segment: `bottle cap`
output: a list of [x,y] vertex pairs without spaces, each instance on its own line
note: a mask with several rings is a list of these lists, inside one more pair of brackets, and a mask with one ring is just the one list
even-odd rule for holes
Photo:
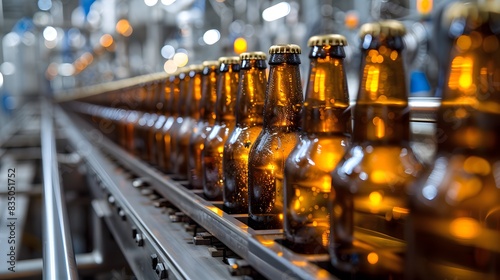
[[240,54],[240,60],[249,60],[253,59],[262,60],[266,60],[267,58],[266,54],[263,52],[258,51],[256,52],[245,52]]
[[232,56],[230,57],[220,57],[218,61],[220,65],[221,64],[239,64],[240,62],[240,58],[236,56]]
[[199,72],[203,71],[204,66],[201,64],[196,64],[194,65],[190,65],[189,67],[189,71],[192,71]]
[[406,29],[404,25],[400,21],[394,20],[386,20],[378,22],[369,23],[362,25],[359,32],[359,36],[362,37],[369,34],[374,36],[378,36],[382,35],[387,37],[391,37],[402,36],[406,34]]
[[337,34],[327,34],[325,35],[318,35],[310,37],[308,41],[308,45],[309,47],[318,46],[328,46],[326,45],[335,46],[346,46],[347,44],[347,40],[344,36]]
[[211,61],[204,61],[202,64],[203,67],[215,67],[213,66],[218,67],[219,65],[219,61],[213,60],[209,60]]
[[271,46],[269,50],[269,54],[299,54],[301,53],[301,49],[300,46],[293,44],[284,44],[280,45],[275,45]]

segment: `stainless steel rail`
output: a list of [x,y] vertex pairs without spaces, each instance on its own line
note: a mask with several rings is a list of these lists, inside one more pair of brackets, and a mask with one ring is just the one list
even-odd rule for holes
[[42,160],[43,176],[43,203],[44,207],[43,216],[43,275],[44,279],[78,279],[77,271],[67,216],[65,203],[62,189],[60,185],[59,178],[58,164],[56,158],[56,150],[53,117],[52,115],[53,109],[52,105],[47,101],[42,102],[41,131]]

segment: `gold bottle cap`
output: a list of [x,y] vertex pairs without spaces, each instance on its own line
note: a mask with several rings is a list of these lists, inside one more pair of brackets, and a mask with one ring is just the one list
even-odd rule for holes
[[281,44],[279,45],[275,45],[271,46],[269,50],[269,54],[301,54],[301,50],[300,46],[293,44]]
[[328,46],[326,45],[335,46],[344,46],[348,45],[346,37],[343,36],[339,34],[327,34],[325,35],[318,35],[310,37],[308,41],[308,45],[309,47],[318,46]]
[[220,57],[218,61],[219,61],[220,64],[239,64],[240,62],[240,58],[237,56],[232,56],[230,57]]
[[199,72],[203,71],[204,66],[201,64],[195,64],[197,65],[193,65],[189,66],[189,71],[194,71]]
[[398,36],[402,36],[406,34],[406,29],[404,25],[400,22],[396,20],[386,20],[378,22],[368,23],[361,26],[359,33],[359,35],[361,38],[369,34],[373,36],[377,36],[382,35],[390,37]]
[[252,60],[250,59],[266,60],[267,58],[267,57],[265,53],[260,51],[255,51],[257,52],[245,52],[240,54],[240,60]]
[[215,60],[211,60],[209,61],[204,61],[202,64],[202,66],[207,67],[211,67],[215,66],[215,67],[219,66],[219,61]]
[[446,10],[444,15],[444,19],[449,25],[453,20],[461,18],[467,19],[474,23],[474,25],[478,25],[488,21],[490,18],[490,13],[500,13],[500,5],[499,0],[485,0],[478,3],[454,3],[449,6]]

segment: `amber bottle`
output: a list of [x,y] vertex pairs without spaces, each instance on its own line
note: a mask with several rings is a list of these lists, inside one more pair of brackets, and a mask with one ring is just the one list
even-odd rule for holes
[[180,84],[180,80],[179,76],[180,72],[178,72],[170,76],[166,86],[168,86],[168,92],[170,96],[168,103],[168,107],[169,115],[163,126],[157,135],[157,138],[160,139],[158,144],[163,146],[159,149],[162,151],[162,160],[159,165],[161,169],[166,173],[171,173],[172,168],[171,157],[171,136],[172,132],[180,125],[179,114]]
[[152,133],[154,149],[154,156],[156,159],[155,163],[160,170],[165,171],[165,167],[164,150],[163,140],[162,129],[171,114],[171,106],[170,101],[171,97],[170,80],[170,76],[165,75],[161,80],[159,86],[159,95],[163,95],[162,96],[159,101],[162,105],[159,105],[158,119],[153,126],[149,132]]
[[137,137],[136,128],[139,121],[143,113],[146,108],[147,92],[142,83],[138,83],[129,89],[129,93],[133,97],[125,97],[131,100],[135,100],[137,102],[130,103],[134,105],[130,107],[130,111],[129,109],[125,118],[124,117],[125,135],[125,149],[130,153],[134,155],[138,155],[138,150],[140,150],[142,146],[142,142],[136,141],[142,138]]
[[408,98],[402,51],[404,46],[402,37],[405,33],[405,28],[400,22],[390,20],[382,22],[366,24],[361,27],[360,33],[363,58],[361,67],[362,75],[356,104],[353,110],[353,123],[352,144],[332,175],[331,208],[331,235],[330,253],[333,265],[340,269],[354,274],[356,279],[376,278],[385,279],[398,279],[402,277],[404,268],[404,254],[406,247],[404,229],[408,214],[408,188],[418,175],[422,168],[409,145],[410,140]]
[[239,57],[221,57],[219,60],[219,78],[217,88],[217,98],[215,110],[216,116],[215,123],[209,135],[205,140],[204,148],[202,152],[203,188],[205,196],[211,200],[222,200],[223,186],[223,182],[222,161],[224,145],[228,137],[234,128],[235,124],[235,109],[238,85],[239,73],[240,70]]
[[197,189],[203,189],[202,166],[202,152],[204,148],[205,139],[207,138],[215,122],[215,106],[217,95],[217,88],[218,72],[219,61],[206,61],[202,63],[203,69],[201,83],[201,88],[202,90],[199,110],[200,114],[200,120],[197,125],[190,138],[189,143],[188,178],[190,188]]
[[187,179],[188,171],[188,163],[189,141],[199,119],[200,113],[199,109],[201,97],[201,79],[203,67],[202,65],[191,65],[185,74],[190,78],[185,78],[184,85],[186,91],[185,94],[184,117],[181,125],[175,135],[176,139],[174,141],[176,146],[172,148],[175,152],[174,167],[173,172],[180,178]]
[[144,105],[142,109],[141,116],[138,120],[135,130],[136,154],[142,159],[146,161],[152,161],[152,139],[149,133],[149,129],[156,121],[158,117],[156,110],[156,105],[158,97],[158,82],[153,79],[153,75],[149,75],[145,77],[146,81],[144,81],[143,86],[145,92],[145,96]]
[[284,190],[285,212],[284,228],[285,236],[289,246],[295,251],[302,253],[326,253],[330,230],[330,220],[328,208],[328,199],[331,188],[331,173],[345,153],[349,139],[351,127],[351,117],[349,108],[349,101],[344,62],[345,55],[344,48],[348,43],[343,35],[331,34],[329,35],[314,36],[309,39],[308,44],[311,49],[309,54],[310,66],[302,115],[302,126],[303,132],[301,140],[289,155],[285,164]]
[[267,67],[266,60],[266,54],[262,52],[249,52],[240,54],[240,72],[236,108],[236,126],[224,145],[223,160],[223,174],[224,178],[223,201],[223,210],[228,213],[233,214],[244,214],[248,213],[248,157],[251,147],[262,129],[266,81],[267,83],[266,72]]
[[268,62],[270,66],[269,77],[267,82],[263,118],[264,116],[263,128],[252,147],[249,155],[248,180],[249,226],[255,229],[270,229],[283,227],[283,177],[285,160],[298,141],[301,123],[301,110],[303,99],[299,67],[301,50],[298,45],[274,45],[269,50],[270,57]]
[[500,7],[496,1],[496,6],[470,4],[454,4],[447,12],[445,18],[450,21],[456,35],[451,52],[447,81],[444,85],[441,107],[438,111],[436,139],[438,144],[437,155],[434,162],[417,182],[411,200],[411,209],[408,272],[407,279],[500,279],[500,79]]

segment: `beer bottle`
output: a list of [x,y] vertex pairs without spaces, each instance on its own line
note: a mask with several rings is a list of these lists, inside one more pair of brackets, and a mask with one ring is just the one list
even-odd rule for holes
[[170,146],[170,150],[171,152],[170,157],[170,161],[172,165],[171,171],[174,175],[173,174],[173,178],[181,180],[185,180],[186,174],[180,174],[176,172],[179,170],[179,164],[177,161],[180,152],[178,143],[179,139],[180,128],[184,122],[189,123],[191,122],[191,118],[187,115],[188,91],[188,87],[190,79],[189,72],[189,67],[184,67],[179,74],[179,99],[177,105],[179,109],[179,116],[174,124],[170,133]]
[[154,95],[152,107],[152,111],[154,116],[148,120],[146,130],[146,141],[149,163],[155,165],[159,165],[158,156],[158,148],[156,142],[156,138],[155,134],[157,123],[160,122],[164,123],[164,113],[163,106],[165,102],[164,95],[164,82],[166,77],[166,73],[157,73],[154,75],[153,86],[153,95]]
[[270,229],[283,227],[283,179],[284,165],[286,158],[299,140],[301,109],[303,98],[299,69],[301,48],[296,45],[291,44],[287,45],[274,45],[269,50],[270,57],[268,62],[270,66],[269,78],[267,83],[263,117],[263,128],[252,147],[249,155],[248,180],[249,226],[255,229]]
[[162,151],[163,155],[163,162],[159,165],[163,166],[162,170],[166,173],[171,173],[172,169],[171,156],[171,136],[172,132],[179,126],[182,120],[177,120],[180,118],[179,114],[180,86],[180,72],[176,72],[176,73],[169,76],[169,80],[166,86],[169,86],[170,101],[168,102],[169,106],[170,115],[167,119],[160,132],[162,140],[160,144],[163,145]]
[[182,178],[187,178],[188,172],[188,163],[189,141],[191,135],[196,127],[196,125],[199,120],[200,113],[199,109],[201,96],[201,78],[203,67],[202,65],[192,65],[186,73],[190,80],[185,81],[186,86],[185,117],[176,135],[176,141],[177,146],[175,148],[177,156],[175,160],[175,164],[173,172]]
[[154,137],[154,142],[156,153],[156,162],[159,169],[166,172],[165,160],[164,156],[165,154],[164,149],[162,129],[168,120],[171,116],[171,97],[170,76],[166,76],[166,77],[162,79],[160,86],[159,84],[160,95],[163,95],[160,102],[163,103],[161,107],[158,119],[155,124],[152,130]]
[[499,147],[500,133],[500,8],[499,2],[491,1],[496,5],[478,4],[454,4],[444,15],[449,21],[455,37],[450,56],[447,80],[443,86],[442,103],[438,111],[436,136],[437,144],[437,154],[434,162],[425,172],[415,185],[411,198],[409,253],[407,279],[500,279],[500,151]]
[[152,147],[152,139],[149,138],[149,129],[154,123],[157,119],[156,109],[157,91],[158,86],[156,81],[152,80],[153,75],[148,75],[143,85],[145,93],[145,97],[143,109],[142,114],[137,123],[135,131],[136,137],[135,135],[137,146],[137,153],[139,157],[146,161],[151,161]]
[[201,83],[202,90],[199,110],[200,112],[200,120],[198,123],[197,128],[190,137],[189,146],[188,177],[190,188],[197,189],[203,189],[202,168],[202,152],[204,148],[204,143],[210,132],[215,122],[215,104],[217,96],[217,85],[218,75],[217,70],[219,65],[219,61],[207,61],[203,62],[203,69]]
[[343,59],[345,58],[344,46],[348,45],[346,39],[343,35],[332,34],[311,37],[308,42],[310,63],[310,67],[302,115],[302,124],[303,134],[301,140],[289,155],[285,163],[284,192],[285,211],[284,230],[287,242],[293,250],[302,253],[315,253],[326,252],[330,229],[330,220],[328,208],[328,199],[331,188],[331,172],[345,153],[351,126],[350,110],[346,110],[349,106],[348,91]]
[[204,148],[202,152],[203,188],[205,196],[211,200],[222,200],[223,184],[222,159],[224,144],[235,125],[235,109],[238,85],[240,67],[239,62],[239,57],[220,57],[219,76],[217,88],[217,97],[215,110],[216,116],[215,123],[209,135],[205,140]]
[[410,147],[408,95],[402,54],[405,29],[401,23],[393,20],[364,24],[360,30],[362,57],[361,69],[362,73],[356,104],[353,110],[353,123],[352,144],[332,174],[331,209],[331,238],[330,251],[332,264],[338,268],[355,274],[358,279],[372,278],[391,279],[402,278],[404,266],[403,254],[406,250],[404,228],[408,213],[408,187],[420,172],[422,167]]
[[240,71],[236,107],[236,126],[224,145],[223,160],[224,187],[223,192],[223,208],[225,212],[232,214],[248,214],[248,157],[251,146],[254,142],[262,129],[263,117],[263,110],[265,95],[266,79],[266,54],[262,52],[248,52],[240,54]]
[[131,110],[129,110],[125,119],[125,136],[126,150],[133,155],[138,155],[137,151],[141,149],[142,143],[137,142],[140,138],[136,134],[136,130],[137,124],[143,113],[143,110],[147,107],[145,106],[146,98],[146,92],[144,87],[142,83],[138,83],[131,87],[130,92],[133,97],[127,97],[136,101],[132,103]]

